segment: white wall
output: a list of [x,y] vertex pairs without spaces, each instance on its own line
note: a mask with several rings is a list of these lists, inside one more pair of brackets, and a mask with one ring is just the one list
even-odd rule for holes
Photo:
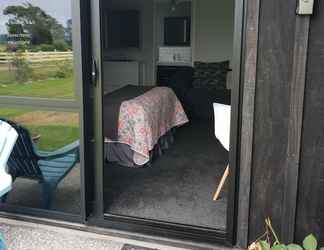
[[152,0],[110,0],[108,1],[103,1],[105,9],[130,10],[136,10],[140,11],[140,28],[141,32],[140,37],[140,48],[120,49],[108,49],[103,52],[104,56],[104,60],[125,60],[123,59],[138,61],[140,64],[140,83],[146,85],[150,85],[154,83],[155,75],[155,50],[154,41],[155,39],[153,31],[154,29],[154,5]]
[[194,0],[193,5],[193,61],[215,62],[224,60],[228,60],[232,59],[234,23],[234,0]]

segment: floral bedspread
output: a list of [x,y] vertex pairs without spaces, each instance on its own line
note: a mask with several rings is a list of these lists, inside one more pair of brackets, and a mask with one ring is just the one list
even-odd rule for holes
[[174,93],[173,90],[167,87],[155,87],[144,94],[132,99],[123,102],[120,107],[118,126],[118,142],[128,144],[134,152],[133,159],[135,164],[140,166],[146,164],[150,159],[150,152],[158,141],[160,137],[167,133],[170,129],[184,124],[189,121],[187,116],[180,102]]

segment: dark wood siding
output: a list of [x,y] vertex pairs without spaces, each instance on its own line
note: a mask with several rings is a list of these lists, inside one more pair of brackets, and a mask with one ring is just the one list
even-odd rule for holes
[[309,40],[308,59],[307,75],[305,95],[302,146],[301,149],[301,158],[298,201],[296,224],[296,240],[300,241],[308,234],[312,232],[320,239],[322,246],[324,243],[324,201],[323,197],[324,193],[324,34],[323,30],[324,24],[324,8],[320,9],[316,6],[314,15],[311,19]]
[[283,191],[285,187],[284,182],[286,167],[286,155],[288,135],[289,95],[293,55],[296,14],[296,0],[274,0],[270,1],[266,0],[262,0],[260,5],[259,36],[256,89],[255,104],[254,141],[250,202],[249,235],[251,241],[264,232],[264,219],[269,216],[272,220],[275,228],[281,233],[281,229],[284,193]]

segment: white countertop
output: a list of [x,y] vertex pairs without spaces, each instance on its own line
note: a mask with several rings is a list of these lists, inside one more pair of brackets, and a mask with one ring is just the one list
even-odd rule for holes
[[187,66],[191,67],[192,65],[192,63],[190,62],[157,62],[157,65],[162,66]]

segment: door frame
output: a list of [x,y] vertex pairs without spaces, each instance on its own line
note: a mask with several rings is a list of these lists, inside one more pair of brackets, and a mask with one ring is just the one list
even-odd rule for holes
[[[104,211],[103,179],[104,163],[103,158],[104,154],[102,109],[103,107],[102,92],[103,88],[102,83],[103,76],[101,71],[103,41],[101,38],[101,27],[102,21],[100,0],[90,0],[89,9],[84,9],[82,16],[90,12],[91,20],[91,27],[88,25],[91,44],[96,46],[86,46],[92,56],[92,60],[96,62],[97,68],[97,81],[93,89],[94,96],[93,101],[94,125],[95,129],[92,141],[87,144],[93,148],[93,170],[94,175],[86,177],[89,181],[85,180],[86,190],[92,190],[93,194],[87,197],[87,204],[93,204],[87,207],[86,215],[90,215],[87,220],[88,225],[98,226],[163,237],[184,239],[208,243],[217,243],[229,245],[235,245],[236,241],[236,235],[238,207],[240,150],[242,99],[242,93],[244,61],[244,40],[246,17],[246,0],[235,0],[235,7],[234,38],[232,68],[233,67],[231,87],[232,91],[231,102],[232,107],[231,116],[231,135],[230,142],[231,148],[229,156],[229,160],[231,168],[229,182],[229,192],[227,214],[227,231],[165,222],[154,220],[144,219],[127,216],[107,215]],[[88,55],[87,62],[88,69],[92,67],[90,61]]]
[[81,19],[81,15],[85,10],[84,6],[88,0],[81,0],[75,1],[71,0],[72,10],[71,16],[73,21],[72,34],[74,63],[73,68],[75,75],[75,81],[83,84],[76,84],[75,94],[79,97],[74,100],[69,100],[49,98],[32,97],[0,96],[0,108],[18,108],[16,109],[28,108],[38,110],[65,112],[78,112],[79,116],[80,140],[80,197],[80,210],[77,214],[61,211],[23,206],[4,203],[0,203],[0,217],[9,218],[13,218],[19,220],[29,220],[34,222],[46,220],[61,221],[64,222],[59,224],[78,223],[85,223],[87,215],[85,205],[87,200],[85,186],[86,176],[85,178],[87,152],[85,140],[87,133],[85,132],[86,126],[85,120],[86,110],[84,94],[85,79],[86,73],[83,55],[84,49],[83,44],[83,40],[85,33],[81,31],[82,26],[84,29],[84,24]]

